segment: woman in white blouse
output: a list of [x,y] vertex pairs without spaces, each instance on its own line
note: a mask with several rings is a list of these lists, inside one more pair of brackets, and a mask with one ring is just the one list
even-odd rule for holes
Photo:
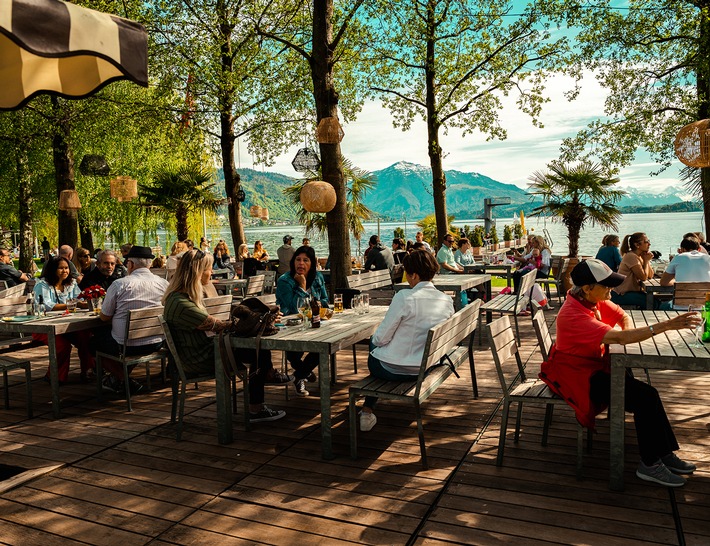
[[[416,250],[404,257],[403,263],[410,290],[403,290],[396,293],[382,322],[372,337],[368,367],[371,375],[385,380],[402,381],[412,381],[418,375],[429,329],[453,315],[454,311],[452,298],[435,288],[431,280],[440,268],[436,259],[431,253],[424,250]],[[366,433],[375,426],[377,420],[373,411],[377,401],[377,397],[366,397],[360,413],[360,429]]]

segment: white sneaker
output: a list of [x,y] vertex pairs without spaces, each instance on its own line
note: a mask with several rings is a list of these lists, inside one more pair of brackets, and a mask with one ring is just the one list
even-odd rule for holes
[[362,411],[360,413],[360,425],[361,431],[366,432],[370,431],[374,427],[377,422],[377,419],[374,413],[370,413]]

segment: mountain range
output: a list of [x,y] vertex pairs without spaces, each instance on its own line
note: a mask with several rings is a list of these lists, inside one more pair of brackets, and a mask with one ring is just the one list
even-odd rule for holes
[[[382,219],[399,219],[404,216],[416,220],[434,212],[430,167],[406,162],[398,162],[384,169],[371,172],[378,184],[364,197],[364,203]],[[533,200],[527,192],[515,185],[500,182],[479,173],[452,170],[446,171],[447,185],[447,212],[459,218],[476,218],[482,215],[484,198],[510,198],[511,204],[497,207],[495,216],[506,216],[523,209],[527,214],[541,203]],[[283,193],[283,189],[292,184],[297,178],[276,173],[240,168],[242,186],[246,194],[245,206],[258,205],[268,207],[271,219],[287,221],[296,218],[296,210]],[[683,189],[670,187],[660,192],[649,192],[633,188],[619,187],[628,193],[618,204],[620,208],[634,209],[665,206],[669,210],[677,209],[687,210],[696,200]],[[223,179],[216,187],[223,193]]]

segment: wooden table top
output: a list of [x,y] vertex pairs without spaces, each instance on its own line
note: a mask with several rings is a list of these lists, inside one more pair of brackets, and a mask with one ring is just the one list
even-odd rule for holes
[[[491,275],[487,274],[474,274],[470,275],[464,274],[452,274],[450,275],[437,275],[431,280],[435,287],[440,290],[463,290],[483,284],[491,280]],[[395,290],[407,289],[410,288],[408,283],[396,283]]]

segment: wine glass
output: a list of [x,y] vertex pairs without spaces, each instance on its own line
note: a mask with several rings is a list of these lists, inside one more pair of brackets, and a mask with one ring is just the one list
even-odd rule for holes
[[[694,333],[695,341],[688,346],[698,348],[704,348],[705,346],[702,341],[702,335],[705,328],[706,320],[704,319],[693,329]],[[693,305],[688,305],[688,312],[698,311],[697,309],[693,309]]]
[[307,297],[299,297],[297,300],[297,305],[300,317],[303,319],[303,327],[305,328],[308,321],[311,312],[310,303],[310,298],[306,296]]

